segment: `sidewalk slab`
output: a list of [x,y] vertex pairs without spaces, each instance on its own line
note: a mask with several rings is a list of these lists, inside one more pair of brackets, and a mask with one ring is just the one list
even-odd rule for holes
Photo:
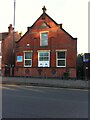
[[56,87],[69,88],[84,89],[89,89],[88,85],[88,81],[80,80],[68,80],[54,79],[50,79],[46,78],[48,79],[42,78],[33,78],[19,77],[3,77],[2,80],[2,84],[9,84],[24,85],[36,85],[41,86]]

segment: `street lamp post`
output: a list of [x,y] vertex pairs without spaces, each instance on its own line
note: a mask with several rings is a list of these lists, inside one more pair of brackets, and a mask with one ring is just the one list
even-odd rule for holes
[[14,66],[15,62],[14,64],[15,56],[14,58],[15,54],[14,47],[15,38],[14,33],[15,35],[15,10],[16,4],[16,0],[14,0],[14,10],[13,23],[13,32],[12,45],[12,76],[14,76]]

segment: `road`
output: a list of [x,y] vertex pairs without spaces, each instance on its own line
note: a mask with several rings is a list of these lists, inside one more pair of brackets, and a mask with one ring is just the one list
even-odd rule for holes
[[3,100],[2,109],[2,113],[3,118],[88,118],[88,91],[80,90],[65,89],[57,88],[44,87],[30,86],[16,86],[12,85],[14,86],[3,86],[2,91],[2,102]]

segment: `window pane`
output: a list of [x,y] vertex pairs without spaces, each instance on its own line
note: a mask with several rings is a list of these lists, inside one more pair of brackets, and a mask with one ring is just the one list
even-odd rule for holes
[[49,61],[49,53],[47,52],[43,52],[39,53],[39,61]]
[[44,39],[48,39],[48,33],[41,33],[41,38]]
[[58,66],[65,66],[65,60],[58,60]]
[[46,52],[45,51],[44,56],[49,56],[49,54],[50,53]]
[[31,60],[25,60],[25,66],[31,66]]
[[44,61],[49,61],[49,57],[44,57]]
[[40,58],[42,56],[44,56],[44,53],[39,53]]
[[48,33],[41,33],[41,46],[48,45]]
[[39,57],[39,61],[49,61],[49,57],[48,57],[42,56],[44,57]]
[[49,53],[47,52],[42,52],[38,55],[43,56],[49,56]]
[[65,58],[65,51],[61,51],[63,52],[57,52],[57,58]]
[[39,57],[39,61],[43,61],[43,57]]
[[48,40],[42,40],[41,43],[42,46],[48,45]]
[[49,61],[49,57],[44,57],[40,60],[43,61]]
[[32,57],[32,53],[30,52],[25,52],[25,59],[31,59]]

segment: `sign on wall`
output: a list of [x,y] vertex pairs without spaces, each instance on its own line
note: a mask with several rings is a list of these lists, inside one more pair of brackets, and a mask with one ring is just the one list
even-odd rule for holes
[[49,61],[39,61],[38,67],[49,67]]
[[85,53],[83,56],[83,62],[89,62],[90,58],[90,53]]
[[17,56],[17,62],[22,62],[23,61],[23,57],[21,56]]

